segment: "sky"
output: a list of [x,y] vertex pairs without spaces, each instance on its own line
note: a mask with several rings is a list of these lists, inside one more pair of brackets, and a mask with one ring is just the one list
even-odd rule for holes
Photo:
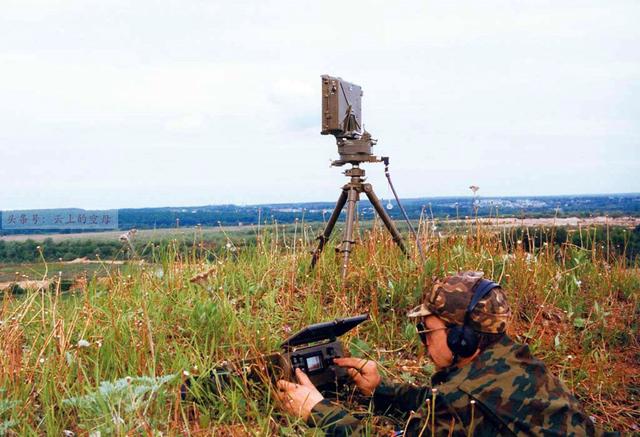
[[[363,87],[363,121],[378,143],[373,153],[391,157],[391,176],[401,198],[470,195],[469,185],[478,185],[480,196],[582,194],[640,192],[640,9],[638,0],[602,0],[370,1],[220,1],[0,0],[0,178],[0,210],[70,207],[101,208],[334,201],[347,178],[329,161],[338,157],[334,137],[320,135],[321,73],[339,76]],[[380,198],[391,197],[381,164],[366,164],[367,177]]]

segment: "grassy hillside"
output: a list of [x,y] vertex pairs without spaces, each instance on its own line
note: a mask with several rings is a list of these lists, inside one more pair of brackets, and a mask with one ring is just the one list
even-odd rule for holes
[[278,344],[292,332],[310,323],[367,312],[372,319],[344,338],[352,353],[377,360],[391,379],[423,382],[433,370],[425,358],[412,325],[404,317],[405,311],[416,304],[434,277],[464,269],[480,270],[503,285],[514,308],[510,334],[533,349],[578,397],[597,424],[609,429],[628,430],[640,421],[640,352],[638,342],[640,271],[625,258],[613,255],[600,245],[553,244],[553,235],[548,242],[469,226],[445,236],[424,225],[422,237],[427,246],[425,262],[404,258],[382,230],[362,231],[346,282],[341,281],[335,254],[327,249],[315,272],[308,269],[313,234],[305,232],[283,233],[278,226],[262,230],[255,245],[243,247],[230,240],[221,251],[210,252],[200,240],[186,244],[172,241],[148,247],[150,263],[128,263],[105,278],[90,280],[85,290],[73,293],[30,292],[20,297],[5,295],[0,313],[0,433],[62,435],[65,430],[81,435],[101,430],[102,435],[120,434],[275,435],[302,433],[306,426],[279,414],[269,392],[241,384],[210,404],[196,405],[179,401],[179,387],[188,374],[202,373],[225,361],[277,350]]

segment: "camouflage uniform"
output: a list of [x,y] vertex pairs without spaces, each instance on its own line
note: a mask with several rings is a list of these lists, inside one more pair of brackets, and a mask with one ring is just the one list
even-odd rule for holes
[[[452,366],[433,374],[431,387],[419,387],[408,384],[392,384],[384,380],[372,396],[373,411],[377,414],[399,416],[405,419],[404,436],[433,435],[444,436],[493,435],[595,435],[593,422],[584,414],[576,400],[559,380],[549,373],[543,362],[533,357],[527,346],[514,343],[506,334],[499,341],[486,348],[470,363],[460,368]],[[474,287],[482,274],[467,272],[436,283],[423,304],[412,311],[408,316],[415,317],[436,314],[448,324],[461,324]],[[328,435],[360,435],[368,433],[366,425],[338,405],[324,399],[313,408],[308,424],[325,430]],[[502,290],[496,287],[478,305],[471,315],[471,325],[478,331],[490,333],[504,333],[510,312]]]

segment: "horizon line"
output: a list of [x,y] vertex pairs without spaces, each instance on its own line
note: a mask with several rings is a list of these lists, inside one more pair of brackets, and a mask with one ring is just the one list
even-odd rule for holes
[[[67,209],[90,210],[102,211],[109,210],[144,209],[188,208],[198,208],[216,206],[228,206],[251,207],[299,204],[312,204],[323,203],[334,204],[336,200],[316,200],[312,201],[267,202],[263,203],[216,203],[193,205],[174,205],[152,206],[124,207],[98,208],[87,208],[76,206],[71,207],[39,208],[26,208],[0,209],[0,212],[11,211],[27,211],[46,210]],[[556,195],[548,194],[518,195],[495,195],[491,196],[457,195],[431,196],[412,197],[400,198],[401,201],[411,201],[425,199],[473,199],[474,197],[480,199],[503,199],[526,198],[552,198],[575,197],[593,197],[616,196],[640,196],[640,192],[620,192],[618,193],[597,193],[575,194],[560,194]],[[381,200],[396,200],[392,197],[381,197]],[[366,198],[362,201],[368,201]]]

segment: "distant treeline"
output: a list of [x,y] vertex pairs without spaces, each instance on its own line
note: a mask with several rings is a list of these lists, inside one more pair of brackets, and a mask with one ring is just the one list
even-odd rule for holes
[[[423,216],[441,218],[460,218],[477,216],[526,217],[530,218],[556,216],[561,217],[573,216],[582,217],[605,215],[614,216],[640,216],[640,194],[615,194],[617,195],[575,196],[499,197],[492,198],[452,197],[406,199],[401,201],[409,217],[414,220]],[[144,229],[205,226],[269,223],[292,223],[297,220],[316,222],[327,220],[336,203],[331,202],[272,204],[243,206],[235,205],[213,205],[209,206],[124,209],[118,211],[119,229]],[[401,212],[395,200],[382,199],[387,212],[393,219],[402,220]],[[363,199],[359,205],[359,213],[362,220],[373,219],[375,212],[370,203]],[[39,230],[0,230],[0,235],[41,233]],[[77,228],[57,231],[61,233],[77,233]]]
[[607,227],[600,226],[587,229],[579,230],[560,227],[551,229],[533,228],[519,228],[505,234],[504,241],[508,247],[521,243],[526,250],[538,249],[543,247],[545,243],[557,245],[568,243],[589,250],[596,249],[606,256],[607,250],[611,256],[625,255],[629,260],[634,261],[640,256],[640,225],[631,230],[620,227]]
[[[121,259],[124,255],[122,244],[117,241],[106,241],[83,239],[72,239],[57,241],[48,238],[41,242],[36,242],[32,240],[20,241],[8,241],[0,240],[0,262],[7,263],[37,262],[41,260],[43,256],[46,261],[56,261],[60,259],[64,261],[69,261],[77,258],[88,257],[92,259],[96,259],[96,253],[103,259],[109,260],[114,259]],[[42,250],[42,256],[39,251]]]
[[[595,247],[599,250],[608,250],[612,256],[624,255],[633,263],[640,255],[640,225],[633,230],[617,227],[593,227],[582,231],[560,227],[554,228],[520,228],[505,230],[504,241],[507,246],[522,245],[527,250],[543,247],[544,244],[558,245],[567,243],[590,250]],[[84,257],[95,259],[97,254],[103,260],[125,259],[128,255],[122,244],[116,241],[81,239],[72,239],[56,241],[49,238],[40,243],[32,240],[20,241],[8,241],[0,240],[0,263],[13,263],[36,262],[42,259],[40,252],[46,261],[67,261]],[[204,242],[203,247],[198,249],[199,254],[216,252],[226,250],[219,237],[213,240]],[[245,238],[231,234],[237,247],[255,244],[255,237]],[[145,258],[149,255],[149,242],[138,242],[135,250]],[[185,253],[193,253],[193,240],[185,241],[180,245]]]

